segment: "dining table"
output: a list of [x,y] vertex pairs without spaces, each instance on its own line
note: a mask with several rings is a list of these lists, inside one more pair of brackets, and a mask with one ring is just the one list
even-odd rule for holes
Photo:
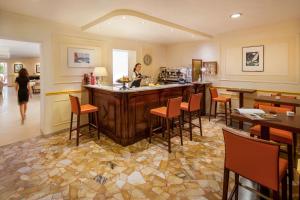
[[[287,116],[287,114],[283,113],[279,113],[275,115],[274,114],[274,118],[260,119],[252,119],[241,114],[237,112],[233,112],[231,115],[231,119],[235,119],[239,121],[248,122],[262,126],[261,127],[261,139],[268,140],[270,139],[270,128],[275,128],[283,130],[289,131],[295,134],[300,134],[300,115],[291,116]],[[266,194],[266,189],[262,187],[262,192]],[[293,194],[291,190],[289,194],[290,194]],[[291,200],[291,195],[289,195],[290,197]]]
[[281,96],[258,96],[253,100],[260,102],[271,103],[275,105],[276,106],[283,105],[287,105],[291,106],[300,107],[300,99],[285,98],[281,98]]
[[[258,90],[253,89],[237,88],[228,88],[227,91],[239,93],[239,108],[245,107],[244,106],[244,94],[246,93],[251,94],[256,92]],[[243,129],[243,121],[239,121],[239,128],[242,129]]]

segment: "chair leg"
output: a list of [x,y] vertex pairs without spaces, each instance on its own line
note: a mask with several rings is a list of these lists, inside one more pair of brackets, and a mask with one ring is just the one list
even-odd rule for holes
[[228,195],[228,191],[229,175],[229,170],[225,168],[224,169],[223,185],[223,193],[222,200],[227,200]]
[[71,112],[71,116],[70,129],[69,140],[71,140],[72,129],[73,123],[73,112]]
[[178,117],[179,121],[179,129],[180,133],[181,145],[183,145],[183,140],[182,131],[181,122],[182,124],[181,120],[181,116]]
[[292,189],[293,175],[294,177],[293,172],[293,158],[292,149],[292,145],[289,145],[287,146],[288,150],[288,171],[289,187],[289,199],[292,199]]
[[152,116],[150,113],[149,122],[150,127],[149,134],[149,143],[151,143],[152,133]]
[[235,196],[235,200],[238,200],[239,188],[239,174],[235,173],[235,183],[236,187]]
[[77,117],[77,126],[76,131],[77,129],[76,134],[76,144],[78,147],[79,143],[79,139],[80,127],[80,114],[78,114]]
[[293,150],[294,160],[297,160],[297,133],[293,133]]
[[202,126],[201,117],[201,113],[200,108],[198,112],[199,121],[200,135],[203,136],[202,131]]
[[89,113],[88,116],[88,126],[90,132],[91,130],[91,125],[90,125],[92,122],[92,113]]
[[[166,121],[165,120],[167,119],[161,118],[163,125],[163,127],[165,127],[166,125]],[[164,128],[163,128],[162,132],[162,136],[164,139],[165,135],[165,128]]]
[[170,134],[170,124],[169,119],[166,119],[167,127],[168,141],[168,150],[170,154],[171,152],[171,142],[170,139],[171,141]]
[[96,120],[97,132],[98,139],[100,139],[100,127],[99,116],[99,112],[98,111],[94,114],[96,115],[96,119],[94,120]]
[[209,122],[210,120],[212,107],[212,100],[211,98],[210,105],[209,118]]
[[190,138],[191,142],[192,140],[192,118],[191,120],[192,116],[192,114],[193,113],[189,112],[189,126]]
[[227,127],[227,103],[225,101],[225,123]]
[[182,128],[184,128],[184,110],[182,110],[181,112],[182,122],[181,120],[182,124]]
[[282,187],[282,199],[285,200],[287,199],[287,175],[285,175],[281,181]]
[[215,101],[215,119],[217,115],[217,101]]

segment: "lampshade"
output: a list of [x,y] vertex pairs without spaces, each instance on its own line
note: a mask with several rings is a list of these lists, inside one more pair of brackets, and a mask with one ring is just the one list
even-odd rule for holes
[[96,67],[94,70],[94,75],[97,76],[103,76],[101,77],[106,76],[107,76],[107,71],[105,67]]

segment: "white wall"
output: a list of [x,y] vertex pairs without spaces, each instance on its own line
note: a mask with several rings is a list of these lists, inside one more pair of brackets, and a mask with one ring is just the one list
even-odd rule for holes
[[[300,98],[300,20],[296,20],[278,24],[259,27],[217,35],[213,40],[188,43],[182,43],[167,46],[167,66],[178,66],[191,64],[192,58],[201,59],[204,61],[218,61],[218,75],[211,79],[214,86],[224,87],[247,88],[257,89],[262,91],[252,95],[246,95],[246,106],[253,106],[253,98],[257,95],[271,93],[265,91],[275,91],[288,92],[298,94],[298,98]],[[242,72],[242,47],[251,46],[256,45],[264,45],[265,55],[264,72]],[[234,99],[233,103],[234,107],[238,107],[238,98],[235,93],[231,93],[221,89],[220,92],[224,95],[230,96]]]
[[[59,92],[74,90],[77,92],[82,89],[81,82],[83,73],[90,73],[94,68],[82,69],[69,68],[67,65],[66,49],[69,47],[88,48],[93,48],[97,53],[97,65],[106,67],[109,75],[103,80],[108,83],[112,83],[112,49],[125,49],[137,51],[137,61],[141,62],[144,55],[150,53],[153,57],[153,65],[143,67],[143,72],[153,76],[157,76],[159,67],[166,64],[165,56],[166,52],[165,46],[161,45],[135,41],[108,38],[84,33],[78,28],[26,16],[15,14],[0,10],[0,38],[32,42],[37,42],[41,44],[41,74],[41,128],[43,133],[47,134],[55,132],[69,127],[70,110],[68,94]],[[83,93],[76,93],[79,97],[82,94],[82,101],[87,102],[86,92]]]

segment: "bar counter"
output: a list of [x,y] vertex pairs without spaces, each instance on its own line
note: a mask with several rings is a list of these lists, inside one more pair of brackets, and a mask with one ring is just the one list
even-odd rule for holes
[[[148,118],[149,120],[149,110],[156,107],[162,106],[166,106],[167,100],[170,98],[181,96],[186,100],[191,91],[193,84],[169,84],[171,85],[150,86],[135,88],[131,88],[127,90],[121,90],[117,87],[109,86],[85,85],[84,87],[88,89],[89,93],[89,103],[98,107],[99,109],[100,131],[112,139],[117,143],[126,146],[134,143],[144,138],[148,137],[149,129]],[[154,122],[154,126],[160,125],[158,120]]]

